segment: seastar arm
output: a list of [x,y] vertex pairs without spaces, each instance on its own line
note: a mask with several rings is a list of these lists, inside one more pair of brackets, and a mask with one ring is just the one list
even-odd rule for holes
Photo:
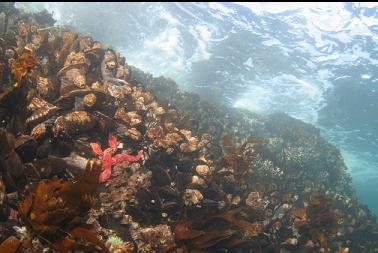
[[102,159],[103,161],[103,170],[110,170],[110,172],[113,164],[113,159],[110,153],[108,152],[104,152]]
[[100,175],[100,182],[104,182],[108,180],[110,177],[112,173],[112,168],[113,160],[111,155],[112,154],[108,152],[104,152],[102,159],[103,161],[103,169],[101,174]]
[[118,149],[117,148],[119,144],[118,140],[117,139],[113,134],[109,134],[109,138],[108,140],[109,144],[109,148],[110,146],[114,151]]
[[140,150],[136,156],[133,156],[126,153],[120,154],[115,155],[113,158],[113,162],[116,163],[124,161],[129,161],[134,162],[140,160],[143,155],[143,150]]
[[102,182],[106,182],[110,177],[112,173],[111,169],[109,170],[103,170],[101,174],[100,173],[99,181]]
[[101,146],[97,143],[90,143],[90,145],[92,149],[97,155],[102,156],[103,154],[103,152]]

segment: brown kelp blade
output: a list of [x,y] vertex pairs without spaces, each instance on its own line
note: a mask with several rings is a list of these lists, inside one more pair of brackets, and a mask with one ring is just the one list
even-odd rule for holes
[[75,237],[79,238],[87,242],[91,243],[100,247],[106,252],[107,252],[107,250],[105,246],[101,241],[94,230],[89,228],[81,227],[77,227],[69,231],[69,235],[70,234]]
[[196,249],[205,249],[215,245],[224,240],[229,238],[236,233],[236,231],[231,229],[217,230],[219,229],[215,229],[206,231],[205,230],[205,234],[202,236],[197,238],[192,241],[192,247]]
[[0,252],[3,253],[15,253],[19,247],[20,245],[20,240],[14,236],[10,236],[4,241],[0,244]]
[[183,240],[188,240],[196,238],[202,235],[204,235],[204,232],[199,230],[194,229],[192,228],[192,224],[190,221],[186,220],[182,220],[176,225],[175,232],[176,240],[180,241]]
[[78,178],[76,182],[66,181],[60,179],[46,180],[41,180],[38,184],[37,188],[35,192],[30,192],[24,200],[20,202],[19,207],[20,214],[35,231],[40,232],[54,232],[61,229],[76,217],[81,215],[86,212],[91,205],[93,200],[91,197],[96,191],[99,183],[99,175],[101,171],[101,162],[96,160],[91,160],[88,163],[84,174]]
[[228,154],[233,153],[235,153],[236,150],[234,145],[229,136],[228,135],[224,135],[226,136],[223,136],[222,141],[223,145],[226,150]]

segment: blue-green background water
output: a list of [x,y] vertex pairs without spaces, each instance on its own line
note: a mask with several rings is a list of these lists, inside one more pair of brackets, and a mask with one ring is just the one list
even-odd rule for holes
[[16,5],[34,9],[46,8],[54,13],[59,25],[71,25],[76,29],[114,47],[125,55],[129,63],[155,75],[164,75],[175,79],[183,89],[197,92],[218,103],[264,113],[283,111],[294,117],[313,124],[322,129],[323,136],[340,148],[350,172],[360,199],[378,214],[378,140],[378,5],[373,3],[169,3],[20,3]]

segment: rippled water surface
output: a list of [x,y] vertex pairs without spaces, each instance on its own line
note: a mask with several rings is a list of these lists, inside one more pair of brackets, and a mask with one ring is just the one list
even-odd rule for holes
[[294,117],[316,125],[321,128],[325,137],[340,148],[353,178],[358,193],[362,201],[378,214],[377,187],[378,173],[378,5],[374,3],[288,3],[284,4],[272,3],[97,3],[90,4],[72,3],[36,3],[32,4],[18,3],[32,10],[45,7],[54,12],[59,25],[71,25],[76,29],[108,44],[123,52],[129,63],[157,75],[170,76],[178,82],[183,89],[195,91],[219,103],[259,112],[284,111]]

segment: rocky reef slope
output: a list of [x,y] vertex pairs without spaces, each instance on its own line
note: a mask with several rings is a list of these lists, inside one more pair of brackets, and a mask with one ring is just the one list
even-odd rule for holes
[[179,253],[238,252],[377,252],[378,228],[374,217],[355,198],[345,166],[337,149],[323,140],[315,128],[282,114],[263,116],[240,110],[218,107],[200,99],[197,95],[180,92],[173,80],[153,77],[125,63],[125,57],[89,37],[53,26],[54,21],[47,12],[28,14],[14,8],[13,3],[4,3],[0,5],[2,11],[0,115],[0,252],[175,252]]

